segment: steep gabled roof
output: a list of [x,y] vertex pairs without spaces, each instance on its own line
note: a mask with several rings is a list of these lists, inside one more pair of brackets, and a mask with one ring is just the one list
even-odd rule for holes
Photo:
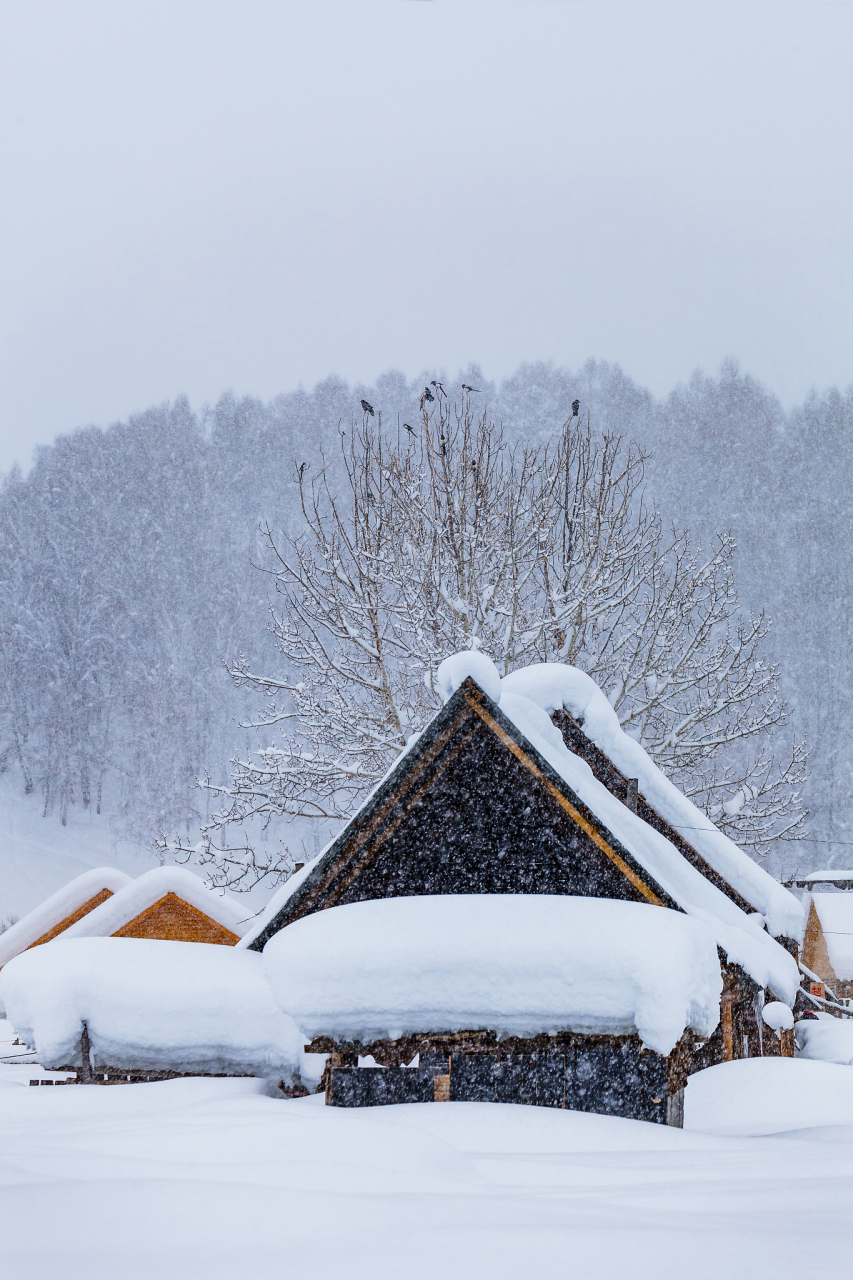
[[469,677],[426,727],[319,860],[301,880],[278,911],[248,945],[258,951],[281,928],[304,915],[335,905],[437,780],[455,763],[476,730],[484,727],[517,759],[539,786],[586,835],[630,887],[630,896],[638,900],[677,908],[677,903],[607,828],[487,695]]
[[[162,923],[166,924],[165,937],[184,937],[188,940],[236,942],[248,928],[247,911],[229,897],[208,888],[199,876],[181,867],[163,866],[154,869],[131,881],[112,897],[68,929],[65,934],[66,938],[84,937],[131,936],[164,937]],[[178,924],[179,933],[169,928],[169,916]],[[213,922],[214,931],[205,928],[204,920]],[[159,919],[148,918],[155,910]]]
[[464,825],[467,808],[474,810],[478,787],[485,792],[502,786],[506,802],[521,785],[534,795],[536,825],[543,827],[557,815],[564,825],[556,832],[557,842],[574,841],[576,851],[601,883],[554,890],[524,883],[516,865],[516,882],[485,890],[460,885],[457,892],[566,892],[589,896],[619,897],[684,910],[711,925],[720,946],[762,986],[772,986],[777,995],[792,998],[798,982],[796,963],[729,897],[692,865],[672,843],[628,808],[595,778],[588,764],[568,750],[546,712],[524,697],[501,693],[500,707],[468,676],[319,859],[283,886],[243,944],[259,951],[278,930],[312,912],[357,899],[358,887],[373,877],[367,897],[392,896],[396,892],[444,892],[443,888],[383,886],[376,870],[384,845],[408,827],[418,829],[417,857],[435,856],[423,817],[445,774],[460,773],[488,739],[496,766],[490,776],[464,779],[468,800],[456,790],[455,814]]
[[88,871],[75,878],[36,907],[0,936],[0,968],[17,955],[33,946],[43,944],[67,929],[131,883],[131,877],[115,867],[103,867]]

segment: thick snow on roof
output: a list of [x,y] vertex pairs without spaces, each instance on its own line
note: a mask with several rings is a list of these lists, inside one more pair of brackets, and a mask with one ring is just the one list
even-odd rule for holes
[[79,1066],[82,1023],[88,1026],[93,1065],[135,1069],[261,1074],[298,1066],[304,1042],[291,1019],[280,1010],[264,977],[262,957],[254,953],[208,944],[108,937],[58,940],[15,957],[0,974],[0,997],[5,999],[8,1015],[22,1040],[34,1047],[45,1067]]
[[[802,904],[743,853],[664,777],[639,745],[622,733],[614,712],[594,682],[575,669],[554,664],[537,664],[502,680],[500,709],[619,841],[689,915],[706,923],[731,960],[743,966],[757,983],[787,1003],[792,1003],[800,980],[796,962],[762,927],[766,919],[770,931],[799,938],[802,934]],[[623,772],[640,780],[640,787],[650,804],[678,830],[680,820],[686,837],[721,875],[759,909],[760,915],[751,918],[689,863],[671,843],[611,794],[594,776],[587,763],[567,748],[549,716],[559,705],[584,718],[584,730]],[[467,672],[459,654],[454,657],[453,681],[461,683]],[[709,851],[726,855],[711,857]]]
[[853,869],[833,869],[813,872],[807,875],[798,878],[796,882],[803,885],[823,882],[830,883],[836,883],[840,881],[849,881],[853,882]]
[[219,891],[210,890],[200,877],[182,867],[166,866],[156,868],[129,882],[117,893],[66,931],[62,936],[69,938],[92,937],[109,937],[166,895],[172,893],[240,937],[247,929],[250,922],[247,909]]
[[557,895],[507,894],[396,897],[334,907],[304,917],[280,931],[265,946],[263,957],[269,983],[278,1001],[306,1035],[328,1034],[364,1042],[411,1033],[487,1029],[506,1035],[527,1036],[564,1030],[602,1034],[638,1033],[651,1049],[668,1054],[687,1026],[709,1036],[718,1022],[722,980],[714,936],[700,923],[671,910],[635,903]]
[[132,882],[131,877],[116,868],[104,867],[88,871],[75,878],[35,908],[0,936],[0,968],[14,956],[25,950],[105,889],[115,895]]
[[805,905],[808,910],[809,899],[814,905],[820,922],[831,964],[837,978],[844,981],[853,980],[853,891],[839,892],[819,892],[808,895]]
[[622,731],[617,715],[604,694],[590,677],[575,668],[560,664],[536,664],[503,678],[502,691],[527,698],[549,714],[562,707],[583,723],[583,732],[600,748],[626,777],[638,778],[639,788],[650,805],[700,853],[707,863],[764,916],[770,934],[801,939],[803,926],[802,910],[797,898],[771,877],[711,822],[709,818],[678,790],[649,757],[642,746]]

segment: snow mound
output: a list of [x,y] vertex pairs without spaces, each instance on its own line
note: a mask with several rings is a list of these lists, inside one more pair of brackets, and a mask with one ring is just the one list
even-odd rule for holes
[[766,1057],[745,1059],[719,1064],[690,1076],[685,1092],[684,1129],[742,1135],[758,1135],[823,1126],[853,1125],[853,1091],[850,1071],[845,1067],[826,1062],[810,1062],[797,1058]]
[[105,888],[115,895],[132,882],[131,877],[115,867],[101,867],[83,873],[54,893],[0,936],[0,969],[16,955],[25,950],[100,893]]
[[113,896],[63,933],[64,938],[109,937],[168,894],[173,894],[209,917],[239,937],[248,929],[250,920],[247,916],[247,909],[222,892],[209,889],[199,876],[183,868],[171,866],[156,867],[128,883]]
[[23,1041],[35,1048],[45,1067],[79,1066],[82,1023],[88,1026],[93,1066],[102,1067],[259,1075],[298,1068],[303,1042],[293,1021],[279,1009],[267,984],[261,955],[216,945],[141,939],[89,938],[68,940],[64,937],[15,957],[0,974],[0,998],[5,999],[8,1016]]
[[439,693],[445,703],[461,685],[470,676],[484,693],[496,703],[500,702],[501,690],[501,678],[493,662],[484,654],[476,650],[466,650],[450,656],[439,665],[436,676]]
[[267,943],[262,957],[273,994],[307,1036],[326,1034],[365,1042],[417,1032],[489,1029],[504,1035],[528,1036],[565,1031],[605,1034],[638,1033],[649,1048],[668,1054],[687,1026],[706,1036],[717,1026],[722,982],[715,940],[708,929],[678,912],[642,904],[566,896],[508,894],[399,897],[333,907],[304,917],[283,929]]
[[762,1010],[762,1017],[765,1024],[770,1028],[778,1032],[792,1029],[794,1025],[794,1016],[791,1008],[787,1005],[777,1001],[772,1001],[764,1006]]
[[[815,1020],[805,1019],[797,1023],[795,1030],[796,1051],[799,1058],[824,1061],[853,1067],[853,1019],[837,1019],[828,1013],[818,1013]],[[849,1085],[853,1092],[853,1078]]]

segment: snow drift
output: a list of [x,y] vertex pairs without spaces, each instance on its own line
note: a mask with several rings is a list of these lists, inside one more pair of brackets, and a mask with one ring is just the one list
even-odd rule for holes
[[365,1042],[412,1033],[488,1029],[503,1035],[527,1036],[562,1031],[604,1034],[638,1033],[648,1047],[666,1055],[688,1026],[707,1037],[718,1023],[722,980],[714,937],[704,925],[674,911],[642,904],[566,896],[508,894],[399,897],[338,906],[303,917],[276,934],[265,946],[262,959],[274,996],[307,1036],[326,1034]]
[[88,1026],[93,1066],[229,1074],[292,1073],[298,1066],[304,1041],[290,1017],[280,1011],[265,980],[261,955],[218,945],[123,938],[60,939],[15,957],[0,974],[0,996],[21,1039],[36,1050],[44,1067],[79,1066],[82,1023]]

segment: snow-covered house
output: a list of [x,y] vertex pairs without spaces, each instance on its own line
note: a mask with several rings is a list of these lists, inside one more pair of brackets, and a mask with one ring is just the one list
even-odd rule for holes
[[158,867],[134,879],[115,868],[99,868],[80,875],[0,935],[0,968],[20,953],[59,937],[113,936],[213,943],[234,946],[248,927],[247,912],[228,896],[208,889],[200,877],[180,867]]
[[[433,1097],[531,1101],[676,1123],[686,1074],[714,1062],[779,1048],[775,1036],[765,1036],[759,1014],[765,997],[792,1004],[799,984],[795,951],[802,934],[802,905],[731,842],[664,777],[639,745],[621,732],[616,715],[594,682],[573,668],[542,663],[502,679],[487,658],[472,652],[447,660],[439,671],[446,703],[325,852],[287,882],[239,946],[263,951],[273,992],[320,1052],[331,1053],[326,1101],[347,1105]],[[388,1069],[368,1071],[356,1064],[368,1058]]]
[[246,910],[228,895],[208,888],[200,877],[186,869],[172,866],[160,866],[133,879],[106,901],[64,931],[65,938],[106,936],[204,943],[233,946],[246,931],[250,922]]
[[814,892],[805,894],[803,903],[806,919],[806,926],[801,959],[805,967],[817,976],[837,1000],[853,1000],[853,892],[847,891]]
[[72,880],[0,935],[0,969],[15,956],[32,947],[44,944],[67,930],[132,882],[130,877],[117,868],[103,867],[88,871]]

